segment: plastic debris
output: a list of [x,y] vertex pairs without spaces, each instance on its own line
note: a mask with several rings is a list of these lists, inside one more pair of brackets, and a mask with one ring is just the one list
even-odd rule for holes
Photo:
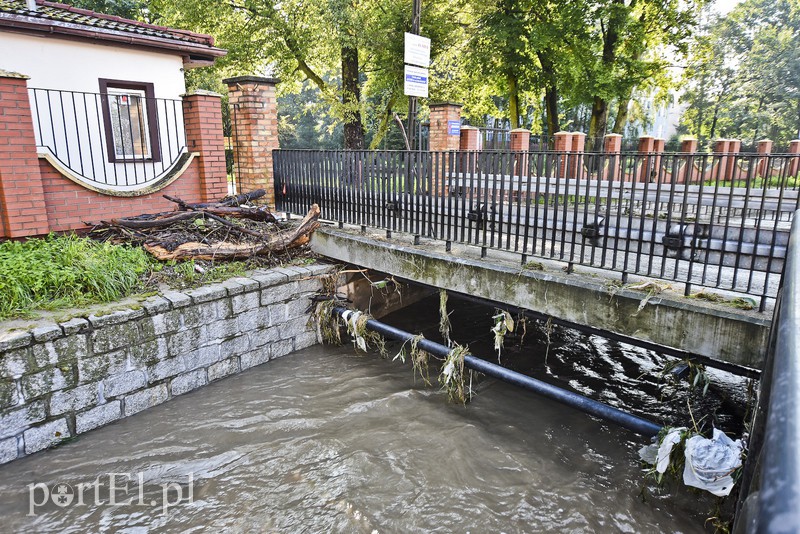
[[742,458],[743,446],[741,440],[732,440],[721,431],[714,429],[712,439],[696,435],[687,440],[685,446],[685,465],[683,477],[684,484],[708,491],[717,496],[725,496],[729,495],[734,484],[732,475],[742,464]]

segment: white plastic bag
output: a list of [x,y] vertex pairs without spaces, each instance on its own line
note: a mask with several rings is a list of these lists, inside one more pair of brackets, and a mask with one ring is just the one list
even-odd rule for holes
[[741,440],[733,441],[721,431],[714,429],[712,438],[708,439],[701,436],[693,436],[686,441],[685,448],[685,465],[683,479],[686,485],[706,490],[717,496],[725,496],[729,495],[734,484],[732,473],[742,465],[742,456],[743,448]]

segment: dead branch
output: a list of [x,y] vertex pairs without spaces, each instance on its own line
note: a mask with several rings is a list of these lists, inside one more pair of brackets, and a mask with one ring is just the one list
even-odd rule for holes
[[201,259],[205,260],[224,259],[239,259],[286,250],[306,244],[309,240],[311,235],[320,225],[319,221],[320,211],[318,204],[314,204],[298,227],[269,236],[263,242],[235,244],[223,242],[211,244],[192,242],[183,243],[172,250],[167,250],[162,244],[152,243],[145,244],[144,248],[159,260]]

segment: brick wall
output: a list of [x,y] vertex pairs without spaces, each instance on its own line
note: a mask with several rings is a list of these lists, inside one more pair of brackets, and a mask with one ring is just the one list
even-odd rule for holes
[[321,288],[320,278],[333,271],[330,266],[313,265],[258,271],[246,278],[238,278],[186,292],[167,292],[144,302],[141,308],[75,318],[59,324],[47,324],[31,330],[0,333],[0,464],[54,446],[66,439],[136,413],[217,380],[317,343],[316,333],[308,327],[308,297]]
[[[112,218],[164,211],[175,210],[175,204],[163,198],[164,194],[177,197],[190,202],[199,202],[209,200],[203,194],[203,188],[200,174],[201,160],[196,157],[178,180],[154,193],[133,197],[113,197],[90,190],[66,178],[45,160],[39,160],[39,166],[49,231],[57,232],[85,228],[84,222],[92,224]],[[223,193],[213,198],[217,199],[223,197]]]
[[184,123],[189,151],[194,152],[196,156],[181,176],[167,186],[153,193],[132,197],[111,196],[88,189],[65,177],[49,163],[37,155],[26,77],[22,75],[0,71],[0,237],[25,237],[45,234],[51,231],[66,231],[85,228],[84,222],[94,223],[116,217],[131,216],[143,213],[174,210],[176,206],[161,196],[167,194],[192,202],[212,201],[224,197],[228,192],[221,118],[220,95],[203,91],[184,95]]

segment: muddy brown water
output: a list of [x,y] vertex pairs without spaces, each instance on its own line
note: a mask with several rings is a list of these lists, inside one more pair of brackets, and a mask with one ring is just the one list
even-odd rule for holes
[[[702,532],[714,500],[682,489],[659,491],[646,481],[636,452],[646,439],[493,379],[476,382],[477,395],[467,407],[447,403],[443,393],[414,379],[408,364],[355,353],[351,344],[340,347],[314,347],[252,369],[84,435],[72,442],[0,467],[0,532],[87,532],[474,532]],[[507,340],[502,363],[579,391],[662,422],[685,422],[685,399],[694,398],[686,386],[677,385],[666,395],[655,371],[664,363],[659,355],[564,330],[551,330],[546,362],[547,329],[530,323],[523,345],[512,335]],[[715,375],[712,392],[694,406],[734,434],[741,423],[743,380]],[[490,322],[494,310],[452,300],[454,334],[491,359]],[[388,323],[436,337],[438,298],[430,299],[384,319]],[[110,504],[112,481],[116,505]]]

